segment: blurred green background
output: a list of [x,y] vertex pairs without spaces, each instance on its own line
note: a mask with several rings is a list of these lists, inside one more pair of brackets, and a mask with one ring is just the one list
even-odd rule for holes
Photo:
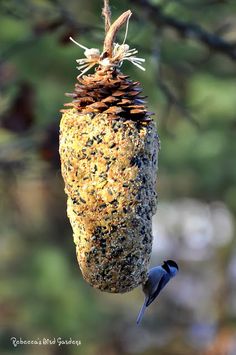
[[[104,33],[101,11],[103,1],[81,0],[0,0],[0,7],[0,262],[1,281],[0,290],[0,354],[87,354],[196,355],[236,355],[236,239],[234,226],[236,215],[236,2],[228,0],[189,0],[171,1],[165,0],[111,1],[113,20],[129,8],[134,12],[130,22],[127,44],[139,50],[139,56],[146,59],[146,73],[128,63],[123,64],[123,71],[142,83],[151,111],[155,112],[161,141],[158,184],[159,200],[158,212],[153,221],[154,238],[152,264],[156,265],[166,258],[173,258],[179,263],[181,272],[147,311],[141,328],[135,325],[136,317],[143,300],[141,288],[122,295],[102,293],[90,287],[82,278],[77,264],[71,229],[66,214],[66,202],[58,155],[59,111],[68,100],[63,94],[72,90],[78,74],[75,59],[83,57],[83,51],[68,40],[70,35],[87,47],[102,48]],[[37,341],[56,338],[80,340],[82,345],[13,345],[12,338]],[[118,42],[123,41],[124,29],[118,36]]]

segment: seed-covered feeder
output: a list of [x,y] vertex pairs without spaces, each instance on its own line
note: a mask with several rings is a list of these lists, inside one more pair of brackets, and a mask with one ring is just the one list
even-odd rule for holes
[[[72,227],[78,262],[84,278],[92,286],[106,292],[121,293],[129,291],[146,281],[152,247],[152,217],[156,210],[156,187],[158,140],[156,125],[147,109],[145,99],[139,82],[131,80],[129,76],[121,72],[122,63],[126,60],[143,70],[144,59],[137,57],[137,49],[132,49],[125,43],[119,44],[115,42],[116,34],[121,27],[126,24],[126,34],[131,11],[124,12],[111,26],[108,8],[106,0],[104,11],[106,23],[106,32],[103,51],[94,48],[90,49],[72,40],[84,49],[85,58],[77,60],[80,72],[73,93],[67,95],[72,97],[72,102],[66,104],[60,124],[60,151],[62,175],[64,179],[67,198],[67,213]],[[86,73],[91,68],[95,69],[93,74]]]

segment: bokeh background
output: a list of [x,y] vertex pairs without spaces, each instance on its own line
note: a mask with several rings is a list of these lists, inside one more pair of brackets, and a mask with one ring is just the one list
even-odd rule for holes
[[[122,295],[102,293],[90,287],[82,278],[76,259],[71,230],[66,214],[66,198],[64,194],[58,154],[59,111],[68,100],[63,94],[72,90],[78,74],[75,59],[83,57],[83,51],[68,40],[70,35],[87,47],[102,48],[104,33],[103,19],[101,15],[102,1],[83,0],[0,0],[0,252],[1,283],[0,288],[0,354],[83,354],[198,355],[236,355],[236,244],[235,225],[236,213],[236,2],[232,0],[139,0],[135,1],[111,0],[113,19],[130,7],[133,11],[127,42],[130,46],[138,48],[140,56],[146,59],[146,73],[128,63],[123,65],[123,71],[142,83],[151,111],[155,112],[161,141],[158,184],[159,200],[158,212],[153,221],[154,238],[152,264],[156,265],[166,258],[173,258],[180,265],[180,273],[147,311],[141,327],[136,327],[135,320],[143,299],[141,288]],[[44,338],[76,339],[82,341],[80,346],[35,345],[13,346],[11,337],[37,341]],[[124,30],[118,36],[119,43],[123,40]]]

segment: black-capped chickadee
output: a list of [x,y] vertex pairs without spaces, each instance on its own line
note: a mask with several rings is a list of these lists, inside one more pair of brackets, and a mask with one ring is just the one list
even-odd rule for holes
[[146,307],[147,307],[152,303],[169,281],[172,278],[176,275],[179,269],[177,263],[172,260],[166,260],[168,261],[164,261],[162,265],[153,268],[149,270],[148,274],[148,278],[147,282],[143,285],[143,291],[145,295],[145,299],[137,318],[137,324],[141,324],[140,323],[143,317]]

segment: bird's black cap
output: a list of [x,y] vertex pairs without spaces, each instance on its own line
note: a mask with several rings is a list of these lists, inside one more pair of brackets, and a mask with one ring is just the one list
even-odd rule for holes
[[166,262],[165,260],[162,266],[167,272],[171,272],[170,271],[169,267],[175,267],[178,271],[179,269],[179,268],[176,262],[172,260],[167,260]]

